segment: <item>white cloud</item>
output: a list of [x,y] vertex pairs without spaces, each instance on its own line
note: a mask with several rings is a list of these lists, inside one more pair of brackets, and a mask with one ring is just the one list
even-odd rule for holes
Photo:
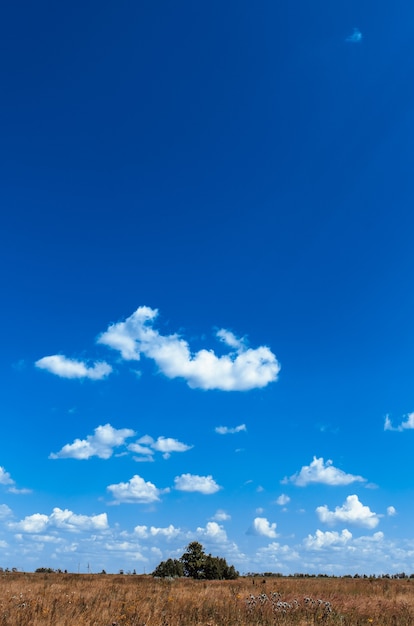
[[215,514],[211,519],[212,519],[218,522],[221,521],[227,521],[231,519],[231,516],[227,513],[225,511],[218,509]]
[[197,528],[197,534],[201,535],[207,539],[222,543],[227,541],[227,536],[226,532],[222,526],[213,521],[207,523],[205,528],[200,528],[202,527]]
[[238,338],[230,331],[223,329],[217,330],[216,336],[224,343],[228,346],[237,350],[243,349],[245,345],[243,339]]
[[125,503],[151,503],[160,500],[160,494],[167,491],[158,489],[152,482],[146,482],[143,478],[138,475],[134,475],[128,482],[122,482],[117,484],[109,485],[106,489],[111,492],[115,502],[116,503],[124,502]]
[[358,28],[354,28],[352,34],[346,37],[345,41],[351,43],[358,43],[362,41],[362,37],[363,37],[361,32]]
[[23,495],[32,493],[32,490],[27,488],[18,488],[14,486],[11,486],[8,490],[8,492],[20,495],[25,494]]
[[94,431],[94,435],[88,435],[85,440],[75,439],[73,443],[67,444],[57,453],[51,453],[49,458],[53,459],[66,458],[72,458],[80,460],[88,459],[93,456],[97,456],[102,459],[108,459],[112,456],[114,448],[123,445],[126,439],[135,435],[135,431],[128,429],[115,429],[109,423],[107,424],[98,426]]
[[370,528],[375,528],[379,522],[379,517],[376,513],[372,512],[368,506],[364,506],[359,500],[357,495],[349,495],[341,507],[336,507],[334,511],[330,511],[326,505],[317,507],[316,512],[323,523],[333,524],[340,522],[350,523]]
[[190,450],[192,447],[172,438],[160,437],[150,446],[155,450],[163,453],[164,458],[168,458],[171,452],[184,452]]
[[170,540],[177,537],[181,533],[180,529],[175,527],[171,524],[167,527],[158,527],[150,526],[150,532],[151,536],[155,537],[160,536]]
[[107,513],[91,516],[76,514],[69,510],[55,507],[50,516],[38,513],[28,516],[19,522],[9,524],[11,529],[27,533],[42,533],[48,528],[55,528],[63,530],[78,532],[82,531],[99,530],[104,530],[108,528]]
[[394,516],[398,513],[397,512],[394,506],[391,506],[387,507],[387,515],[390,516]]
[[304,544],[307,549],[314,549],[318,550],[335,546],[342,546],[349,542],[352,538],[352,533],[345,529],[340,533],[333,531],[329,531],[323,532],[318,529],[314,535],[309,534],[307,538],[304,540]]
[[140,539],[144,539],[148,537],[148,527],[145,525],[138,525],[134,528],[134,532]]
[[180,476],[175,477],[174,481],[175,485],[175,489],[188,492],[199,492],[207,495],[215,493],[221,489],[221,488],[215,481],[211,475],[205,476],[194,475],[187,473]]
[[233,428],[231,428],[224,426],[219,426],[215,428],[215,432],[222,435],[229,434],[234,434],[239,432],[243,432],[247,431],[246,425],[244,423]]
[[405,420],[399,426],[393,427],[392,423],[388,415],[385,416],[384,430],[392,431],[401,432],[405,430],[409,430],[414,429],[414,412],[405,415]]
[[260,562],[263,568],[270,569],[269,565],[274,572],[274,567],[284,567],[286,562],[296,562],[300,560],[300,555],[295,549],[287,545],[282,545],[276,542],[271,542],[268,546],[260,548],[257,552],[257,561]]
[[23,494],[28,494],[32,492],[30,489],[24,488],[17,488],[15,482],[11,477],[10,473],[5,470],[4,467],[0,467],[0,485],[8,486],[7,492],[20,495]]
[[3,504],[2,504],[0,506],[0,519],[4,519],[12,515],[12,511],[7,505]]
[[288,478],[286,478],[281,482],[286,483],[291,482],[298,486],[305,486],[312,483],[319,483],[338,486],[348,485],[354,482],[364,482],[367,480],[360,476],[349,474],[333,466],[331,460],[327,460],[325,465],[324,459],[315,457],[309,466],[303,466],[300,471]]
[[170,335],[162,335],[152,327],[158,314],[158,310],[142,306],[123,322],[113,324],[99,337],[98,342],[119,351],[125,360],[139,360],[142,354],[155,361],[161,372],[169,378],[184,378],[191,388],[218,389],[227,391],[244,390],[263,387],[276,380],[281,367],[275,356],[267,346],[261,346],[255,349],[248,348],[230,332],[223,329],[218,331],[217,336],[233,349],[229,354],[218,356],[211,350],[205,349],[192,353],[187,342],[176,334]]
[[173,438],[160,436],[156,441],[148,435],[144,435],[135,443],[130,444],[127,449],[134,453],[141,455],[146,458],[135,458],[136,461],[144,460],[151,461],[155,451],[163,453],[163,458],[168,459],[173,452],[185,452],[191,449],[193,446],[185,444]]
[[34,366],[48,371],[62,378],[77,379],[88,378],[92,380],[100,380],[106,377],[112,372],[112,368],[108,363],[101,361],[95,362],[92,366],[88,366],[85,362],[73,359],[69,359],[62,355],[50,355],[42,358],[36,361]]
[[285,494],[281,494],[276,500],[275,503],[281,506],[284,506],[290,502],[291,498]]
[[248,535],[249,534],[264,536],[271,538],[277,538],[276,527],[276,523],[271,523],[264,517],[256,517],[248,531]]
[[11,475],[4,469],[5,468],[0,466],[0,484],[5,485],[14,485],[15,481],[11,478]]

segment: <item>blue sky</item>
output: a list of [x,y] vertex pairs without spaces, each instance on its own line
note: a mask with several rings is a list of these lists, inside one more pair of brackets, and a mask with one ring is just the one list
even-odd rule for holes
[[151,571],[163,559],[180,556],[189,541],[200,540],[208,552],[225,557],[240,570],[340,574],[414,572],[412,444],[414,432],[413,364],[413,164],[414,116],[412,10],[405,1],[384,7],[373,2],[223,3],[82,2],[33,4],[24,0],[1,7],[0,267],[2,302],[0,485],[0,566],[30,570],[43,566],[79,571]]

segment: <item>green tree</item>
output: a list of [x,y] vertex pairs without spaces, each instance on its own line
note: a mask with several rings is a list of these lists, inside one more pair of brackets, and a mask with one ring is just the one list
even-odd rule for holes
[[161,562],[154,571],[152,576],[159,577],[180,577],[184,576],[184,569],[183,565],[180,560],[170,558],[166,561]]
[[180,559],[184,568],[184,574],[187,576],[195,579],[204,578],[204,568],[206,557],[202,544],[196,541],[189,544]]
[[202,545],[198,542],[194,541],[187,546],[185,551],[179,560],[173,559],[169,559],[160,563],[154,571],[152,576],[165,577],[170,577],[185,576],[196,579],[220,580],[225,579],[229,580],[238,578],[239,574],[235,569],[233,565],[229,566],[224,558],[218,557],[214,557],[210,554],[206,555]]

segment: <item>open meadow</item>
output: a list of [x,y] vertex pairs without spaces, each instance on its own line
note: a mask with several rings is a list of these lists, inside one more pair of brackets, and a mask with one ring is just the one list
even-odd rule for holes
[[150,576],[130,575],[35,573],[9,573],[0,574],[0,626],[226,626],[294,624],[304,626],[317,624],[351,626],[406,626],[414,624],[414,579],[324,578],[271,577],[266,579],[243,577],[233,581],[199,581],[188,579],[155,579]]

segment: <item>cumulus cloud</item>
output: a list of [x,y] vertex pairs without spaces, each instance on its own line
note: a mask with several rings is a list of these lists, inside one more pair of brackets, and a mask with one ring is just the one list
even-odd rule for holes
[[115,429],[109,423],[107,424],[98,426],[94,431],[94,435],[88,435],[86,439],[75,439],[73,443],[65,445],[59,452],[50,454],[49,458],[53,459],[70,458],[81,460],[85,460],[91,457],[96,456],[102,459],[108,459],[112,456],[114,448],[118,447],[124,444],[126,439],[135,435],[135,431],[126,428],[122,429]]
[[275,503],[281,506],[284,506],[290,502],[291,498],[285,494],[281,494],[276,500]]
[[387,515],[390,516],[394,516],[398,513],[397,512],[394,506],[391,506],[387,507]]
[[307,549],[322,550],[320,549],[336,546],[342,546],[349,542],[352,538],[352,533],[345,529],[340,533],[333,531],[328,531],[324,532],[320,530],[316,531],[315,535],[309,534],[307,538],[304,540],[304,544]]
[[176,538],[181,532],[180,528],[176,528],[171,524],[167,527],[157,527],[151,526],[149,530],[151,536],[154,537],[160,536],[169,540]]
[[248,531],[248,534],[264,536],[271,538],[277,538],[276,527],[276,523],[271,523],[264,517],[256,517]]
[[149,461],[153,460],[154,451],[161,452],[164,459],[168,459],[173,452],[185,452],[189,450],[193,447],[173,438],[161,436],[155,441],[150,435],[145,435],[133,443],[128,445],[128,450],[141,456],[134,459],[137,461],[145,460]]
[[348,485],[354,482],[364,482],[367,480],[360,476],[349,474],[333,466],[331,460],[327,460],[325,465],[323,458],[318,458],[314,457],[313,460],[309,466],[303,466],[299,472],[289,477],[287,477],[281,482],[286,483],[290,482],[298,486],[306,486],[312,483],[318,483],[336,486]]
[[215,493],[221,489],[221,488],[216,482],[211,475],[204,476],[195,475],[188,473],[176,477],[174,478],[175,489],[188,492],[199,492],[206,495]]
[[240,432],[245,432],[247,429],[245,424],[242,424],[232,428],[224,426],[219,426],[215,428],[215,432],[218,434],[222,435],[229,434],[234,434]]
[[181,530],[177,528],[171,524],[167,527],[157,527],[153,526],[149,527],[145,525],[139,525],[134,528],[134,535],[140,539],[147,539],[150,537],[161,537],[170,540],[175,538],[181,534]]
[[73,532],[77,532],[95,530],[106,530],[108,527],[107,514],[103,513],[98,515],[89,516],[76,514],[67,509],[63,510],[57,507],[55,507],[50,515],[36,513],[26,517],[18,523],[10,523],[9,527],[14,530],[26,533],[41,533],[50,528],[54,528]]
[[[122,429],[113,428],[109,423],[97,427],[92,435],[88,435],[85,439],[75,439],[73,443],[67,444],[57,453],[51,453],[49,458],[53,459],[70,458],[81,460],[85,460],[90,458],[96,456],[102,459],[108,459],[113,455],[115,448],[126,445],[126,440],[136,434],[134,430],[126,428]],[[133,459],[137,461],[152,461],[155,451],[161,452],[164,458],[169,458],[172,452],[184,452],[191,449],[192,447],[175,439],[161,436],[156,440],[149,436],[145,435],[135,442],[126,446],[127,450],[139,456]]]
[[248,348],[243,341],[238,339],[229,331],[222,329],[217,332],[218,339],[226,344],[232,350],[227,354],[218,357],[213,350],[202,349],[194,353],[190,349],[189,344],[177,334],[163,335],[152,327],[158,314],[158,310],[143,305],[124,321],[113,324],[98,338],[98,342],[119,351],[124,360],[139,360],[142,355],[155,361],[160,371],[169,378],[184,378],[191,388],[214,389],[229,391],[237,391],[261,388],[276,380],[281,367],[275,356],[267,346],[261,346],[255,349]]
[[388,415],[385,416],[384,430],[389,431],[401,432],[405,430],[409,430],[414,429],[414,412],[412,412],[403,417],[407,418],[399,425],[394,427]]
[[364,506],[359,500],[357,495],[349,495],[341,507],[336,507],[334,511],[330,511],[326,505],[317,507],[316,512],[320,520],[321,521],[328,524],[333,524],[340,522],[350,523],[369,528],[375,528],[379,522],[379,517],[376,513],[372,512],[368,506]]
[[226,532],[223,527],[216,522],[212,521],[207,523],[205,528],[201,527],[197,528],[197,533],[200,537],[200,535],[206,539],[222,543],[227,541],[227,536]]
[[89,366],[83,361],[68,358],[62,355],[50,355],[42,358],[36,361],[35,366],[63,378],[74,379],[80,379],[87,378],[93,380],[100,380],[108,376],[112,371],[112,367],[107,363],[103,361],[98,361]]
[[163,453],[163,458],[168,458],[172,452],[185,452],[191,449],[192,447],[177,440],[177,439],[165,437],[160,437],[150,446],[155,450]]
[[151,482],[146,482],[143,478],[138,475],[134,475],[128,482],[123,482],[116,484],[108,485],[107,490],[111,492],[115,503],[152,503],[160,500],[160,495],[168,491],[169,490],[160,490]]

